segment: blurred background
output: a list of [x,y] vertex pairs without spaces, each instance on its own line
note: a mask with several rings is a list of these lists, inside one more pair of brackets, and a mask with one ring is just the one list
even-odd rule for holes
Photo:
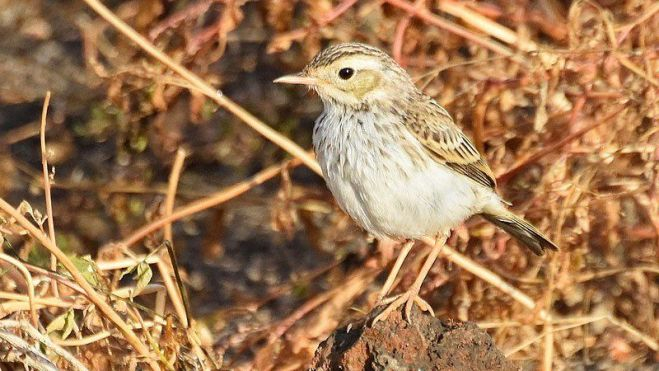
[[[323,108],[317,96],[304,90],[272,84],[273,78],[301,70],[322,47],[342,41],[361,41],[384,49],[409,71],[418,86],[444,106],[485,155],[498,179],[500,193],[562,248],[560,252],[540,259],[479,218],[472,218],[454,232],[449,245],[531,297],[539,309],[534,311],[452,262],[442,259],[435,264],[421,292],[439,317],[473,321],[486,328],[499,348],[531,369],[547,366],[547,348],[553,369],[657,369],[659,297],[658,90],[659,5],[652,0],[582,1],[287,0],[129,0],[105,2],[112,12],[172,58],[300,147],[310,150],[313,121]],[[37,216],[46,214],[39,133],[44,96],[51,90],[46,136],[49,166],[53,166],[52,203],[57,246],[71,256],[90,256],[95,263],[146,255],[160,247],[164,239],[161,227],[124,246],[139,228],[165,216],[167,187],[178,149],[186,151],[173,209],[223,191],[265,170],[271,174],[246,188],[250,190],[175,220],[172,240],[203,348],[227,369],[302,369],[311,360],[315,348],[335,329],[368,313],[397,250],[394,245],[373,241],[338,209],[320,177],[204,95],[130,41],[81,1],[0,0],[0,197],[16,207],[25,199]],[[3,252],[35,266],[49,267],[49,253],[25,235],[2,213]],[[117,336],[112,341],[88,343],[70,351],[100,368],[130,363],[131,355]],[[115,269],[97,269],[108,291],[140,280]],[[423,257],[420,243],[405,266],[399,288],[410,285]],[[168,341],[180,354],[176,368],[194,365],[188,340],[174,337]],[[0,275],[0,290],[26,293],[11,275]],[[80,337],[94,331],[82,310],[74,310]],[[39,311],[44,327],[64,311],[60,307]],[[146,295],[135,299],[147,317],[157,300]],[[565,321],[547,324],[537,318],[541,307]],[[19,319],[28,312],[3,309],[0,316]],[[174,323],[180,320],[168,303],[166,311]],[[153,264],[153,284],[163,280]]]

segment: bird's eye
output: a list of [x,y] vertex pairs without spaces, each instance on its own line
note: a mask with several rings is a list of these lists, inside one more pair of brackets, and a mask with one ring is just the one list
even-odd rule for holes
[[339,70],[339,77],[344,80],[348,80],[349,79],[353,76],[354,72],[355,71],[351,68],[343,68]]

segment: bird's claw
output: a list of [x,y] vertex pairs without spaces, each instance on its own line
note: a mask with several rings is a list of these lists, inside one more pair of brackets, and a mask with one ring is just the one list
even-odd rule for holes
[[434,312],[431,306],[419,296],[417,292],[409,291],[408,292],[387,298],[381,301],[378,305],[387,305],[387,307],[374,318],[372,323],[373,325],[382,320],[386,320],[391,313],[392,312],[404,305],[403,317],[408,323],[412,324],[411,315],[411,311],[414,304],[416,304],[422,312],[425,311],[429,312],[434,317]]

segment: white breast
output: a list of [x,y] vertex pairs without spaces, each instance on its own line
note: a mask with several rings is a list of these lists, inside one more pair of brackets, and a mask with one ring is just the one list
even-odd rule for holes
[[[377,237],[408,238],[433,237],[440,232],[448,231],[472,215],[480,212],[484,204],[497,195],[466,178],[431,160],[411,133],[382,117],[367,111],[361,111],[349,116],[343,111],[327,110],[317,119],[313,141],[317,157],[329,188],[335,197],[340,207],[365,229]],[[411,157],[410,150],[418,155]],[[408,143],[407,149],[400,143]]]

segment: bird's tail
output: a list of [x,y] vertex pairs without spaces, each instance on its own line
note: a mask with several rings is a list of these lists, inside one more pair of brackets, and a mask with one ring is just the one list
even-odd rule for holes
[[487,212],[487,210],[481,215],[490,222],[501,228],[527,247],[537,255],[543,255],[547,249],[557,251],[558,247],[531,224],[525,220],[502,208],[495,208],[496,212]]

